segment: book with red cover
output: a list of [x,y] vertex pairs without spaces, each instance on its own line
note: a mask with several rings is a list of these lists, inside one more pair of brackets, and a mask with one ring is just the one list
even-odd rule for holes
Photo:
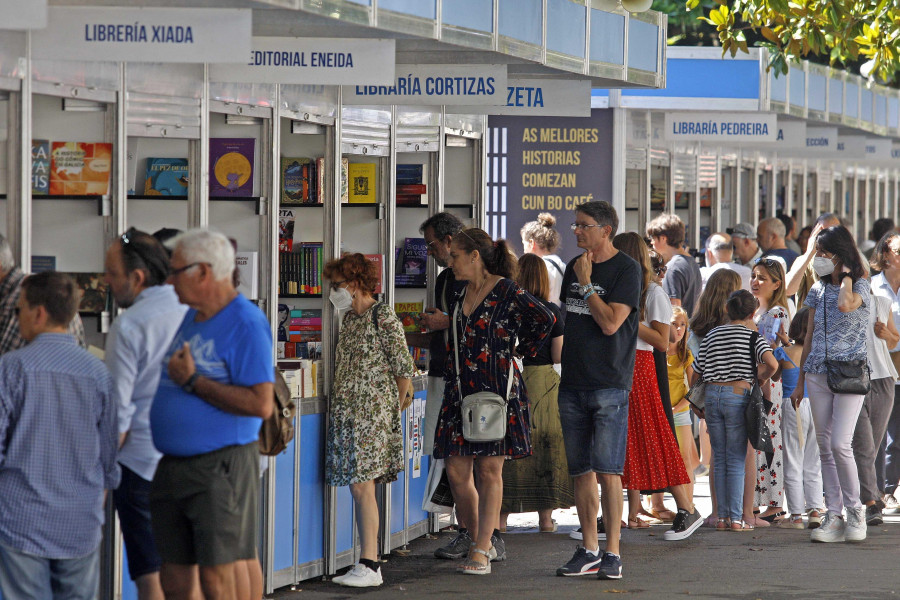
[[364,256],[372,262],[376,263],[378,274],[378,278],[375,289],[376,294],[382,293],[383,273],[383,255],[379,254],[365,254]]
[[427,188],[426,184],[398,184],[396,192],[399,196],[400,194],[407,195],[422,195],[427,193]]

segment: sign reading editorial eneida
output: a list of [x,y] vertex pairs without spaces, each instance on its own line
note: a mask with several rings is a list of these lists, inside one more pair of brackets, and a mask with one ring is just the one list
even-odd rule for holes
[[703,141],[726,142],[775,142],[778,134],[777,118],[776,114],[754,113],[723,113],[698,111],[699,112],[667,113],[665,121],[665,136],[667,141]]
[[252,11],[248,9],[140,8],[108,7],[68,7],[50,6],[47,29],[32,31],[32,53],[34,58],[97,61],[120,61],[185,63],[246,62],[251,50],[252,22]]
[[394,79],[395,40],[377,39],[305,38],[273,37],[253,37],[249,59],[241,64],[210,64],[210,80],[223,82],[344,85],[353,84],[365,85],[378,84],[390,85]]
[[448,65],[440,64],[420,65],[396,64],[395,79],[388,85],[361,85],[343,86],[343,104],[366,105],[478,105],[505,104],[507,93],[507,74],[505,65]]

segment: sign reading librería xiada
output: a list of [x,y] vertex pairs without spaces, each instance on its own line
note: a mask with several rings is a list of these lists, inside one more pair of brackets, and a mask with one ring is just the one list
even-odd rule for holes
[[477,105],[506,103],[507,90],[506,65],[446,65],[442,64],[420,65],[397,64],[394,79],[389,85],[361,85],[343,86],[343,103],[357,105]]
[[378,84],[390,85],[394,80],[395,40],[367,39],[262,37],[252,37],[252,51],[242,64],[210,64],[210,77],[212,81],[223,82],[344,85],[353,84],[365,85]]
[[252,11],[245,9],[82,7],[64,7],[52,6],[49,10],[48,28],[32,32],[32,54],[35,58],[98,61],[164,62],[183,63],[246,62],[251,50]]
[[0,0],[0,29],[22,30],[29,29],[43,29],[47,24],[47,0]]
[[667,113],[665,119],[665,137],[667,141],[751,142],[773,142],[777,140],[778,130],[776,114],[754,113],[723,113],[699,111],[695,112]]

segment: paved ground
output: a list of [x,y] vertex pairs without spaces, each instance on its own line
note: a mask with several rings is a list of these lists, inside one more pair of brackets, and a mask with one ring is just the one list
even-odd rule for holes
[[[360,590],[343,588],[328,581],[314,580],[301,583],[296,591],[279,590],[273,598],[329,600],[364,596],[366,600],[410,598],[514,600],[552,598],[595,599],[601,594],[625,594],[630,598],[771,599],[866,599],[897,598],[900,594],[900,516],[888,517],[885,525],[869,528],[869,538],[861,544],[811,544],[807,530],[759,529],[751,533],[716,532],[705,527],[683,542],[666,542],[661,538],[665,527],[623,531],[622,543],[624,578],[619,581],[600,581],[593,578],[556,578],[554,570],[570,558],[578,543],[567,536],[578,525],[573,511],[558,511],[553,514],[561,526],[557,534],[536,533],[536,514],[520,515],[510,519],[510,531],[505,537],[510,560],[494,564],[493,574],[482,577],[463,576],[455,572],[456,562],[434,559],[432,552],[452,535],[444,532],[435,538],[414,540],[407,556],[387,556],[381,570],[386,581],[381,588]],[[696,502],[704,515],[710,511],[705,478],[698,487]]]

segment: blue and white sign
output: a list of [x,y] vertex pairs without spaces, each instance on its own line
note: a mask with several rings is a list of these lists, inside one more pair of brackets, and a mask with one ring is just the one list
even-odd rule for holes
[[836,150],[842,158],[851,159],[851,158],[862,159],[866,153],[866,144],[867,140],[865,136],[839,136],[837,143]]
[[247,60],[240,64],[210,64],[210,77],[212,81],[223,82],[298,84],[357,85],[389,85],[394,81],[395,40],[323,38],[252,37],[252,48]]
[[47,26],[47,0],[0,0],[0,29],[16,30],[37,29],[42,29]]
[[880,161],[888,161],[892,159],[892,143],[890,139],[882,138],[866,138],[865,149],[866,158],[869,158]]
[[813,151],[833,152],[837,150],[838,136],[838,129],[835,127],[807,127],[806,131],[805,146],[808,150]]
[[667,141],[751,142],[776,142],[778,131],[776,114],[758,113],[711,113],[699,111],[695,112],[665,113],[665,135]]
[[532,116],[591,117],[591,89],[589,80],[533,79],[510,78],[505,93],[505,101],[495,106],[467,106],[457,107],[460,113],[497,115]]
[[798,149],[805,148],[805,143],[807,131],[806,123],[803,121],[785,121],[778,118],[778,129],[775,142],[776,149]]
[[343,104],[364,105],[389,105],[393,104],[412,105],[491,105],[505,102],[507,83],[506,65],[445,65],[441,64],[423,65],[397,64],[395,70],[395,77],[389,85],[361,85],[343,86]]
[[32,32],[32,56],[39,59],[191,63],[216,62],[246,62],[251,50],[252,14],[251,9],[82,7],[53,7],[49,11],[48,28]]
[[892,143],[891,150],[891,161],[900,161],[900,144],[896,143]]

